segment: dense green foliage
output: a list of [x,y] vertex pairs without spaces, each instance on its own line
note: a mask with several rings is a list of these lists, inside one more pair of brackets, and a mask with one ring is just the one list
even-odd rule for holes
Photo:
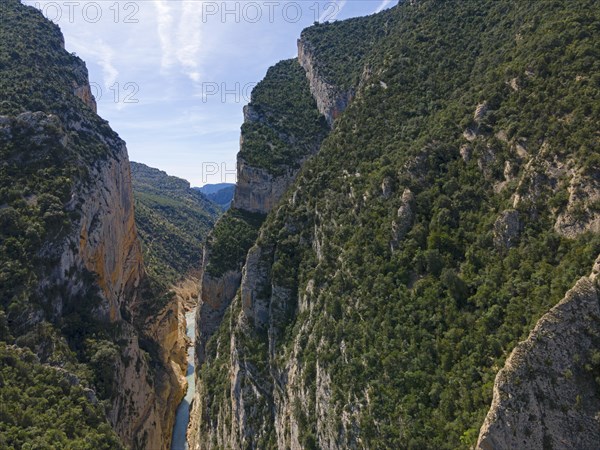
[[304,30],[301,35],[301,39],[315,57],[314,63],[319,76],[326,81],[340,90],[356,89],[364,72],[366,60],[373,50],[390,31],[396,20],[394,10],[386,10],[379,14],[366,17],[349,19],[345,21],[322,24],[318,23]]
[[0,341],[0,447],[7,450],[28,449],[116,450],[123,448],[118,438],[105,419],[101,406],[94,401],[92,391],[83,387],[77,378],[62,369],[49,367],[41,364],[35,355],[28,350],[7,346]]
[[207,242],[211,257],[206,268],[207,272],[212,276],[216,277],[232,270],[240,270],[243,264],[248,251],[258,236],[258,230],[264,219],[264,215],[246,212],[238,209],[232,208],[218,221]]
[[316,152],[328,129],[325,119],[318,112],[315,101],[311,95],[306,75],[296,60],[286,60],[270,68],[264,79],[252,90],[252,100],[247,108],[258,117],[244,123],[242,127],[242,144],[239,156],[252,166],[264,168],[274,175],[281,175],[299,166],[304,158]]
[[[347,431],[366,448],[470,448],[491,402],[493,378],[517,342],[526,337],[539,317],[560,300],[579,277],[588,274],[600,250],[600,236],[588,232],[569,240],[554,231],[557,214],[565,210],[567,183],[549,184],[543,170],[555,160],[583,174],[582,182],[592,186],[600,179],[597,132],[600,121],[600,5],[592,0],[527,2],[482,0],[452,2],[421,0],[416,5],[404,4],[387,13],[365,19],[315,26],[302,35],[311,42],[321,70],[338,86],[355,83],[365,64],[371,71],[359,94],[322,145],[320,153],[305,166],[294,188],[294,202],[286,201],[263,225],[259,242],[269,252],[270,276],[264,288],[268,299],[274,285],[292,289],[286,314],[272,315],[269,331],[225,321],[208,348],[227,346],[234,332],[251,376],[244,381],[269,387],[275,373],[282,372],[294,351],[302,367],[301,389],[308,392],[308,404],[297,406],[302,446],[317,448],[316,366],[330,374],[333,411],[328,417],[341,431],[343,417],[352,421]],[[215,381],[215,387],[205,385],[207,412],[227,404],[230,392],[217,377],[230,363],[220,350],[202,369],[201,377]],[[494,224],[501,212],[514,207],[515,192],[521,196],[516,208],[523,227],[512,249],[495,244]],[[407,235],[392,250],[393,221],[397,220],[402,194],[407,187],[415,194],[413,223]],[[269,423],[270,409],[245,398],[249,422]],[[471,144],[472,158],[461,158],[459,148],[468,144],[462,133],[468,127],[479,135]],[[352,42],[370,41],[375,35],[380,37],[367,55],[356,54]],[[479,124],[472,118],[478,104],[486,101],[490,111]],[[516,154],[513,143],[525,142],[531,163]],[[304,295],[307,306],[299,314],[295,301]],[[506,161],[511,162],[513,174],[505,180]],[[274,439],[274,429],[268,427],[264,440]],[[384,181],[391,191],[382,195]]]
[[135,217],[139,236],[142,242],[145,266],[150,275],[167,286],[175,283],[189,273],[200,269],[203,242],[221,211],[219,207],[198,191],[190,188],[188,181],[170,176],[163,172],[132,161],[132,179],[135,204]]

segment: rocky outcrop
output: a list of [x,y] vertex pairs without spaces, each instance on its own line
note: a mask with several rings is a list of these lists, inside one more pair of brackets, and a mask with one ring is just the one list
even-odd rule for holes
[[502,212],[494,223],[494,229],[493,233],[495,246],[500,249],[508,249],[514,246],[516,243],[521,231],[521,224],[518,211],[514,210],[508,210]]
[[351,102],[355,95],[354,89],[351,88],[346,90],[341,89],[324,78],[319,72],[317,63],[311,43],[299,38],[298,43],[298,61],[305,70],[310,84],[311,92],[317,103],[318,109],[325,117],[330,126],[333,126],[335,119],[339,117]]
[[89,85],[87,84],[80,86],[74,86],[74,95],[81,99],[92,111],[97,112],[97,106],[96,101],[92,93]]
[[289,186],[293,181],[297,171],[291,170],[286,174],[279,176],[274,176],[266,169],[249,165],[243,158],[238,157],[237,166],[237,173],[238,179],[231,207],[250,212],[266,214],[277,204]]
[[413,223],[414,217],[414,213],[412,208],[414,201],[414,195],[410,189],[405,189],[403,193],[400,206],[397,212],[397,219],[392,222],[392,238],[390,243],[392,251],[396,250],[399,246],[399,244],[409,231]]
[[[165,359],[165,366],[157,370],[150,367],[148,355],[140,347],[138,332],[129,322],[140,299],[139,285],[144,275],[142,257],[134,220],[133,202],[129,164],[125,145],[120,139],[97,136],[110,146],[112,156],[99,162],[89,169],[87,177],[74,190],[69,207],[80,211],[80,219],[74,228],[78,233],[67,237],[58,266],[55,270],[52,283],[63,283],[74,291],[86,285],[70,285],[70,274],[74,271],[86,270],[93,274],[103,300],[100,304],[98,312],[105,320],[119,324],[122,330],[121,340],[127,343],[121,349],[121,358],[113,373],[119,385],[108,416],[109,420],[125,444],[133,448],[148,448],[167,449],[171,426],[168,419],[174,412],[173,400],[182,395],[177,370]],[[160,333],[169,334],[177,323],[176,319],[170,318],[171,324],[163,327],[158,317]],[[86,124],[82,122],[77,125],[86,130]],[[162,337],[157,334],[157,342],[161,343]]]
[[585,232],[589,232],[600,233],[600,177],[597,172],[584,175],[580,171],[574,173],[571,178],[567,189],[568,197],[567,205],[564,209],[558,216],[554,228],[557,233],[569,238],[574,238]]
[[494,385],[492,404],[480,432],[477,448],[484,450],[495,450],[512,448],[533,449],[596,449],[600,440],[600,397],[594,374],[600,353],[600,332],[598,325],[600,310],[597,279],[600,257],[592,275],[579,280],[562,301],[540,319],[528,339],[516,347],[497,376]]
[[[229,271],[217,277],[213,277],[208,272],[204,271],[201,278],[201,284],[196,315],[196,329],[195,350],[196,366],[198,367],[204,362],[205,356],[205,346],[208,340],[214,333],[220,324],[225,311],[229,306],[237,291],[241,280],[241,272],[237,271]],[[209,252],[205,249],[203,259],[203,265],[205,268],[209,257]]]

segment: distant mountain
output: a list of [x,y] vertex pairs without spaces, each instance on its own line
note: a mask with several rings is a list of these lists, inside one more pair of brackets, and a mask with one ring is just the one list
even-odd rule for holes
[[186,180],[171,176],[160,170],[135,162],[131,162],[132,179],[135,203],[136,223],[142,244],[146,269],[152,274],[160,275],[161,280],[167,284],[174,283],[185,274],[199,268],[200,263],[202,242],[222,211],[220,206],[213,202],[198,190],[191,187]]
[[198,187],[192,188],[199,191],[204,194],[207,198],[221,206],[225,210],[229,208],[232,201],[235,189],[235,184],[229,183],[220,183],[216,184],[208,184],[202,187]]
[[217,193],[222,190],[228,188],[234,187],[236,185],[233,183],[218,183],[216,184],[207,184],[201,187],[197,187],[193,188],[196,189],[206,195]]

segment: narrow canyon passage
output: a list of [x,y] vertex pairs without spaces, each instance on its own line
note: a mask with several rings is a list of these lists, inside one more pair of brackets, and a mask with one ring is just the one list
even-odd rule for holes
[[195,392],[194,367],[194,349],[195,327],[195,320],[196,308],[186,313],[186,334],[191,340],[188,349],[188,364],[186,374],[188,385],[185,397],[178,407],[173,432],[171,446],[171,450],[187,450],[188,446],[186,440],[186,434],[190,416],[190,404]]

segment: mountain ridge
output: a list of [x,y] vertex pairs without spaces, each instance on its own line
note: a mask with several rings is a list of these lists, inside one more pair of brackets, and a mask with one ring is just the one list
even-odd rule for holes
[[[276,204],[257,202],[252,209],[268,213],[259,229],[248,230],[247,253],[224,271],[209,271],[214,257],[206,252],[200,302],[222,308],[217,316],[198,314],[199,329],[210,319],[211,335],[198,339],[197,390],[189,438],[192,448],[468,448],[475,445],[491,401],[494,377],[514,347],[587,271],[600,252],[600,242],[595,231],[598,170],[594,129],[598,90],[590,80],[598,74],[593,34],[600,12],[593,2],[446,2],[423,0],[402,4],[380,15],[312,27],[303,31],[298,53],[318,109],[332,126],[319,151],[306,160]],[[269,191],[268,178],[248,177],[248,190]],[[268,143],[255,149],[254,162],[269,158]],[[551,439],[578,439],[560,425]],[[213,234],[213,249],[225,244],[226,235]],[[518,442],[534,445],[524,429]],[[252,107],[244,109],[246,120],[255,118]],[[565,214],[575,226],[563,228]],[[213,275],[223,275],[216,290]],[[594,418],[591,407],[581,413]]]

